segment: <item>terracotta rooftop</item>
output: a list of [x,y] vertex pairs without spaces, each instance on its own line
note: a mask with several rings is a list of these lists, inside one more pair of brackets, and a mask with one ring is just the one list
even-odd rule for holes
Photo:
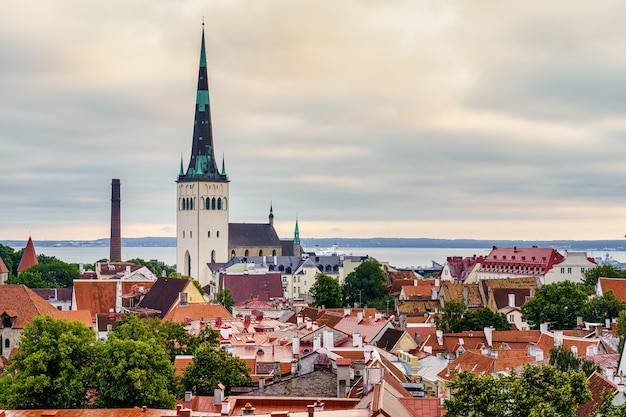
[[2,285],[2,291],[0,291],[0,314],[6,313],[10,316],[16,315],[16,320],[12,327],[16,329],[23,329],[25,324],[32,321],[33,317],[42,314],[49,314],[53,317],[57,317],[59,311],[47,301],[43,299],[30,289],[24,285],[8,285]]
[[582,404],[577,408],[577,417],[585,417],[594,415],[593,411],[597,405],[601,403],[603,392],[607,391],[614,395],[617,393],[617,387],[605,377],[597,372],[594,372],[588,379],[588,386],[592,394],[592,399],[589,403]]
[[491,252],[485,257],[481,266],[480,271],[487,272],[505,272],[513,274],[544,275],[555,265],[562,262],[566,258],[555,249],[549,248],[540,248],[535,246],[528,248],[519,248],[515,246],[507,248],[501,248],[494,246]]
[[[111,309],[116,310],[117,296],[117,284],[120,280],[75,280],[73,284],[73,300],[75,302],[72,308],[89,310],[93,316],[99,313],[108,313]],[[121,294],[119,296],[132,293],[134,287],[144,287],[146,290],[154,285],[154,281],[137,281],[131,280],[129,281],[121,280]],[[123,306],[129,306],[123,301],[121,301]]]
[[177,410],[168,410],[147,408],[145,409],[137,408],[117,409],[113,408],[111,409],[74,409],[52,410],[4,410],[5,417],[50,417],[54,416],[59,417],[156,417],[177,416]]
[[188,305],[184,306],[177,305],[168,312],[162,319],[164,321],[171,321],[179,323],[184,323],[188,320],[193,321],[204,319],[206,320],[213,319],[217,317],[228,318],[233,318],[229,311],[220,304],[202,303],[189,303]]
[[447,368],[443,369],[438,375],[442,379],[449,381],[455,378],[456,374],[463,371],[468,371],[477,374],[490,374],[496,372],[509,370],[535,361],[535,357],[527,354],[525,350],[519,351],[514,351],[504,355],[504,351],[497,351],[497,357],[482,354],[479,350],[466,350],[449,364]]
[[235,304],[241,304],[247,300],[256,299],[263,301],[269,301],[274,298],[283,298],[282,280],[280,272],[267,272],[269,273],[241,274],[220,274],[219,281],[219,289],[228,288],[231,292]]
[[78,321],[84,324],[87,328],[94,329],[95,324],[92,317],[90,310],[58,310],[54,313],[54,317],[58,319],[64,319],[70,321]]
[[0,274],[4,273],[8,273],[9,271],[9,270],[4,262],[0,256]]
[[350,316],[346,316],[336,324],[335,328],[344,333],[351,335],[355,333],[360,333],[363,339],[363,342],[369,342],[382,331],[382,329],[390,323],[389,319],[383,318],[376,320],[373,318],[363,318],[360,322],[357,317]]
[[35,251],[33,242],[31,237],[29,237],[28,241],[17,269],[18,273],[24,271],[30,267],[38,264],[37,256]]
[[601,294],[606,294],[607,291],[612,291],[614,295],[623,301],[626,301],[626,279],[620,278],[610,278],[600,277],[598,280],[598,285],[603,293]]

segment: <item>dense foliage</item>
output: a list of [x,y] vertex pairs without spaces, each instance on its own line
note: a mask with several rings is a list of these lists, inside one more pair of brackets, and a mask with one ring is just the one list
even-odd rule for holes
[[95,343],[95,333],[80,323],[54,319],[46,314],[34,318],[32,322],[26,325],[22,334],[18,352],[12,358],[12,364],[8,367],[0,385],[0,403],[9,408],[76,408],[86,406],[88,401],[88,391],[94,381],[94,359],[98,347]]
[[544,285],[535,293],[535,297],[525,303],[522,307],[522,312],[529,325],[534,329],[538,329],[541,323],[548,323],[551,329],[571,329],[577,326],[577,317],[582,315],[582,311],[583,307],[587,301],[588,295],[582,284],[578,284],[568,281],[563,281],[550,284]]
[[344,279],[343,290],[344,304],[348,306],[352,306],[356,303],[360,304],[359,307],[385,299],[389,293],[386,284],[386,279],[379,263],[375,260],[369,260],[363,262],[352,272]]
[[478,376],[470,372],[460,372],[448,385],[453,393],[452,398],[444,401],[443,407],[447,410],[446,417],[452,417],[573,417],[577,415],[577,406],[591,400],[591,393],[588,388],[585,374],[581,372],[564,372],[551,365],[543,365],[535,366],[525,365],[519,374],[493,376],[486,374]]
[[588,287],[595,287],[599,278],[601,277],[608,278],[626,278],[626,271],[619,269],[612,265],[608,264],[609,265],[600,265],[594,268],[588,270],[584,272],[583,283],[585,285]]
[[193,363],[186,368],[181,382],[181,386],[182,392],[187,391],[191,391],[197,395],[213,395],[213,390],[218,383],[222,383],[226,389],[227,396],[233,386],[246,386],[251,384],[251,379],[249,375],[249,371],[244,361],[227,353],[225,349],[209,344],[201,344],[195,352]]
[[341,287],[337,279],[325,274],[318,274],[314,284],[310,289],[310,293],[313,298],[313,305],[318,306],[324,306],[327,308],[337,308],[342,307],[343,297]]
[[442,330],[445,333],[455,333],[472,330],[482,330],[486,327],[492,327],[496,330],[510,330],[510,324],[504,314],[494,312],[490,309],[486,308],[482,308],[475,311],[469,311],[467,306],[464,301],[447,300],[441,310],[435,317],[435,324],[438,330]]
[[[18,352],[12,358],[13,362],[0,380],[0,403],[9,408],[79,408],[93,405],[104,408],[141,406],[145,405],[152,408],[173,408],[177,394],[189,389],[197,390],[205,385],[211,389],[220,381],[229,388],[236,385],[248,385],[251,381],[244,360],[226,354],[225,350],[219,348],[219,334],[206,326],[197,336],[189,335],[181,324],[134,316],[126,317],[109,335],[105,342],[96,340],[94,332],[81,323],[55,319],[47,315],[36,316],[24,330]],[[173,358],[178,354],[196,355],[194,365],[186,369],[182,386],[174,374]]]
[[574,353],[569,350],[567,350],[561,346],[558,346],[550,350],[550,355],[549,364],[554,366],[558,369],[565,372],[583,372],[588,377],[594,372],[602,373],[602,369],[592,361],[577,357]]
[[235,303],[231,292],[228,288],[224,288],[217,293],[217,301],[221,303],[228,311],[232,313],[232,307]]

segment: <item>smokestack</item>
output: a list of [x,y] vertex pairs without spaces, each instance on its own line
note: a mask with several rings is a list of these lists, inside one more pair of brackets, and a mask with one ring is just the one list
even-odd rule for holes
[[112,179],[111,214],[110,246],[110,256],[109,258],[111,262],[118,260],[121,260],[121,218],[120,179]]

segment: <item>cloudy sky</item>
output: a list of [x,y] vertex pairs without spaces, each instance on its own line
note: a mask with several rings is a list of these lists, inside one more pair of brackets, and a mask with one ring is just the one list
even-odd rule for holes
[[175,182],[182,156],[187,166],[191,143],[202,20],[204,15],[216,156],[224,155],[231,184],[231,222],[266,222],[271,201],[280,237],[291,237],[297,215],[302,237],[410,237],[508,239],[621,239],[626,231],[626,2],[607,0],[598,2],[563,0],[542,1],[210,0],[205,1],[149,0],[127,2],[23,0],[3,3],[0,21],[0,239],[92,239],[109,236],[111,178],[121,178],[123,237],[175,236]]

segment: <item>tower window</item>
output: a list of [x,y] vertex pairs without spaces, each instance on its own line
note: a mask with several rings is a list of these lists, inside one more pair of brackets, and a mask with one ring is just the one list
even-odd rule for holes
[[211,233],[209,230],[207,233],[207,237],[210,238],[211,237]]
[[218,198],[217,203],[217,209],[220,210],[222,209],[222,202],[221,198]]
[[182,236],[184,239],[185,237],[185,231],[183,231]]
[[216,233],[216,237],[219,238],[220,234],[218,230]]
[[216,199],[214,198],[212,198],[211,203],[211,209],[215,210],[216,208]]
[[189,234],[190,238],[192,238],[192,232],[191,230]]
[[206,210],[210,209],[210,200],[208,197],[205,202],[205,208]]

